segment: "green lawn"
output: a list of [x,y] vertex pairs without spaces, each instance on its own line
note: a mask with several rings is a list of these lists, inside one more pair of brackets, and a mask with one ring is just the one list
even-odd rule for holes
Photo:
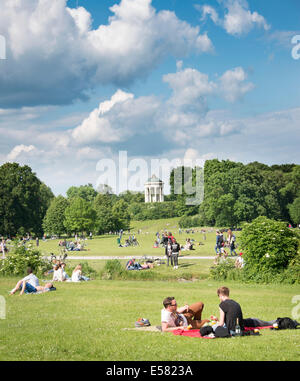
[[[153,325],[160,325],[160,312],[162,308],[162,300],[167,296],[175,296],[179,305],[201,301],[205,304],[203,318],[218,314],[218,299],[216,293],[217,288],[224,284],[208,279],[209,269],[213,262],[215,241],[215,229],[207,230],[205,241],[201,232],[178,235],[178,219],[133,222],[132,226],[134,233],[141,227],[142,233],[137,236],[141,246],[134,248],[117,248],[116,237],[107,235],[88,240],[87,251],[69,254],[73,255],[106,256],[138,256],[142,255],[163,256],[165,250],[152,248],[156,232],[166,228],[174,234],[180,243],[184,244],[186,237],[194,238],[197,244],[195,251],[183,252],[185,258],[179,257],[179,270],[162,265],[146,272],[154,272],[158,279],[169,279],[144,281],[132,280],[101,280],[97,278],[89,282],[77,283],[56,283],[57,291],[38,295],[8,296],[8,291],[15,285],[17,278],[0,278],[0,295],[5,296],[6,308],[6,319],[0,320],[0,360],[91,360],[132,361],[136,360],[157,361],[276,360],[300,360],[300,330],[272,331],[263,329],[261,336],[209,340],[176,336],[171,333],[147,332],[125,329],[134,327],[134,322],[140,317],[147,317]],[[231,290],[231,297],[241,304],[245,317],[256,317],[266,320],[287,316],[292,317],[292,311],[295,306],[292,302],[293,296],[300,295],[300,285],[262,285],[225,282]],[[40,244],[41,251],[48,256],[50,252],[59,253],[58,240],[49,240]],[[88,260],[88,264],[99,272],[105,264],[106,260]],[[67,268],[83,261],[67,260]],[[190,259],[191,256],[211,256],[211,259]],[[139,271],[129,275],[141,275]],[[125,258],[120,262],[125,265]]]
[[[178,224],[179,217],[170,219],[147,221],[131,221],[132,234],[135,234],[140,245],[136,247],[119,248],[117,244],[117,235],[106,235],[94,237],[92,240],[89,239],[85,241],[86,245],[86,250],[78,252],[69,252],[69,255],[76,256],[138,256],[143,255],[156,256],[160,256],[164,255],[164,248],[152,248],[156,238],[155,234],[165,229],[171,231],[181,245],[184,245],[187,237],[195,240],[195,250],[181,253],[185,255],[196,256],[215,256],[214,248],[216,237],[214,228],[206,228],[206,240],[201,232],[201,228],[196,228],[194,234],[185,232],[179,235]],[[58,245],[59,240],[48,239],[46,242],[40,241],[40,249],[46,256],[51,252],[59,255],[60,249]],[[127,231],[123,236],[122,241],[123,245],[128,237]],[[141,234],[137,234],[138,229],[142,230]],[[240,232],[236,232],[237,239]]]
[[[66,283],[57,285],[57,291],[39,295],[8,296],[8,292],[18,279],[0,278],[0,294],[5,296],[7,309],[6,320],[0,320],[0,360],[110,360],[115,361],[128,360],[186,361],[207,360],[299,360],[300,330],[273,331],[264,329],[261,336],[209,340],[176,336],[171,333],[141,332],[123,329],[134,327],[134,322],[140,317],[149,318],[152,325],[159,325],[162,300],[167,296],[175,296],[179,304],[192,303],[200,300],[205,303],[204,318],[218,313],[218,300],[215,289],[222,284],[208,280],[192,282],[130,281],[105,281],[97,280],[78,284]],[[226,282],[231,290],[231,297],[241,303],[245,317],[258,317],[264,319],[274,319],[278,317],[290,316],[293,306],[292,297],[300,293],[300,286],[268,285],[249,285]]]

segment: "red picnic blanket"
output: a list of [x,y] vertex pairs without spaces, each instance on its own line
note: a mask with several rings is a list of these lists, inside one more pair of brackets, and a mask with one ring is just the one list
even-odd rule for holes
[[[201,336],[200,331],[199,329],[187,330],[183,330],[177,329],[179,330],[174,330],[173,333],[174,335],[178,335],[191,337],[195,337],[208,339],[212,339],[215,337]],[[247,331],[252,331],[256,329],[260,329],[273,328],[273,326],[266,326],[264,327],[244,327],[244,330]]]

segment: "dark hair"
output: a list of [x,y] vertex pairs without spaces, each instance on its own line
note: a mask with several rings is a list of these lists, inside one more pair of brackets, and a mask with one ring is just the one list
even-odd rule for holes
[[173,300],[176,298],[173,297],[168,297],[163,300],[163,304],[165,308],[169,305],[171,305]]
[[218,297],[220,295],[226,296],[229,296],[230,291],[229,288],[228,288],[224,286],[223,286],[219,288],[218,288],[217,293]]
[[31,274],[33,271],[31,267],[28,267],[27,270],[27,274]]

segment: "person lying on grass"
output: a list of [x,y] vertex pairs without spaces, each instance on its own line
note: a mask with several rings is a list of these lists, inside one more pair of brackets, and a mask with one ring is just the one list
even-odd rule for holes
[[136,262],[135,263],[135,258],[133,258],[127,262],[125,268],[126,266],[126,270],[138,270],[149,269],[154,267],[154,264],[150,262],[145,262],[145,263],[141,265],[140,263]]
[[243,315],[241,307],[237,302],[229,298],[230,289],[224,286],[217,289],[217,294],[221,303],[219,306],[220,318],[213,318],[219,323],[213,326],[214,331],[218,326],[228,328],[231,335],[235,335],[235,328],[238,322],[243,332],[244,327],[262,327],[271,326],[276,323],[276,320],[268,321],[264,321],[260,319],[254,318],[243,319]]
[[50,291],[50,289],[54,287],[52,283],[46,283],[45,286],[41,286],[40,287],[38,278],[34,275],[31,268],[28,268],[27,271],[28,275],[24,278],[18,281],[15,287],[10,291],[10,295],[11,295],[15,294],[19,289],[20,295],[24,295],[24,291],[26,294],[40,292],[45,292]]
[[177,303],[174,297],[166,297],[163,302],[164,307],[161,311],[161,323],[163,332],[168,332],[180,329],[184,330],[190,325],[194,329],[199,329],[206,323],[210,321],[207,319],[201,320],[201,317],[204,306],[203,302],[198,302],[191,305],[186,305],[180,308],[177,307]]

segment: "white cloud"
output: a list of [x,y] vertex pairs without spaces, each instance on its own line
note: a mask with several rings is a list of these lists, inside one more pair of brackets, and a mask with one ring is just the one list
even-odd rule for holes
[[36,149],[36,147],[32,145],[28,146],[22,144],[20,145],[15,146],[7,156],[7,160],[12,162],[19,158],[24,152],[26,154],[34,152]]
[[254,85],[250,82],[246,83],[245,82],[247,75],[243,68],[239,67],[235,69],[226,71],[219,79],[220,83],[220,92],[226,100],[230,102],[234,102],[240,99],[242,99],[245,94],[253,89]]
[[267,22],[265,18],[256,11],[252,12],[249,10],[249,6],[247,0],[220,0],[220,3],[224,6],[225,12],[224,19],[220,18],[216,10],[212,6],[208,5],[201,6],[195,7],[202,12],[201,20],[205,20],[209,16],[215,24],[220,26],[224,28],[228,34],[238,36],[249,33],[255,26],[263,28],[266,31],[270,29],[271,27]]
[[197,103],[202,110],[203,97],[213,93],[216,87],[215,83],[209,80],[208,75],[204,74],[200,72],[195,69],[187,68],[187,69],[179,71],[175,73],[168,74],[163,76],[163,81],[169,84],[173,91],[173,94],[169,101],[172,104],[177,107],[181,107],[187,105],[191,107],[197,108]]
[[72,137],[79,143],[85,143],[97,142],[110,143],[122,141],[129,138],[138,132],[146,132],[145,127],[149,127],[152,119],[159,106],[158,100],[153,97],[140,97],[136,100],[132,94],[118,90],[111,98],[110,100],[100,103],[99,107],[93,110],[87,118],[77,127],[72,132]]
[[206,33],[201,34],[198,27],[193,27],[186,22],[177,18],[174,12],[166,11],[156,11],[149,0],[123,0],[118,4],[113,5],[110,9],[113,14],[105,25],[92,29],[91,15],[85,8],[71,9],[66,6],[66,0],[31,0],[21,1],[1,0],[0,27],[0,34],[5,36],[7,44],[7,60],[2,62],[3,69],[0,73],[0,87],[7,90],[0,95],[0,107],[17,107],[25,105],[50,104],[66,104],[78,99],[87,98],[87,91],[100,84],[130,84],[138,78],[144,77],[165,57],[169,55],[179,58],[186,56],[191,52],[208,52],[212,50],[212,44]]
[[116,143],[125,141],[137,135],[163,132],[167,139],[171,140],[184,145],[185,137],[193,134],[199,138],[205,138],[211,136],[223,136],[238,132],[239,128],[234,124],[222,121],[213,121],[206,118],[208,110],[208,96],[221,96],[231,103],[239,100],[254,87],[251,83],[246,83],[246,74],[241,67],[228,71],[221,76],[218,81],[210,81],[208,75],[202,73],[197,70],[189,68],[165,75],[162,80],[169,85],[172,90],[172,94],[167,100],[162,101],[153,96],[135,98],[133,94],[118,90],[110,99],[100,103],[99,107],[93,110],[87,118],[70,133],[76,144],[107,143]]
[[201,19],[202,21],[206,19],[208,15],[210,17],[215,24],[219,24],[220,20],[219,19],[218,13],[216,11],[212,6],[207,5],[203,5],[202,7],[198,5],[196,8],[197,9],[202,12],[202,16]]

